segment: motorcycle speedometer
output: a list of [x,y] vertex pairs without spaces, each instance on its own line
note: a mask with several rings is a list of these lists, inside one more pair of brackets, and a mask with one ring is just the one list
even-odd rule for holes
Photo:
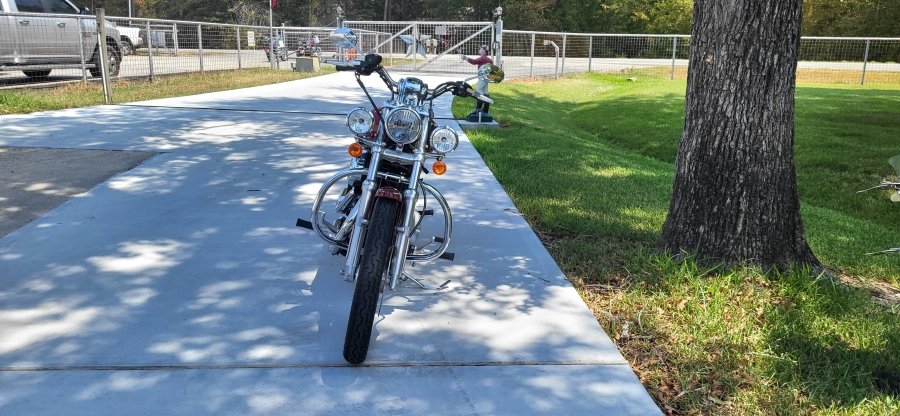
[[417,140],[421,132],[422,124],[420,116],[414,111],[408,108],[403,107],[391,110],[388,114],[385,121],[386,130],[390,138],[399,144],[408,144]]
[[372,131],[374,124],[374,117],[371,111],[364,107],[359,107],[352,110],[347,117],[347,126],[354,133],[362,135]]
[[436,153],[447,154],[452,152],[457,148],[459,141],[457,133],[451,128],[446,126],[435,129],[432,133],[429,139],[429,143]]

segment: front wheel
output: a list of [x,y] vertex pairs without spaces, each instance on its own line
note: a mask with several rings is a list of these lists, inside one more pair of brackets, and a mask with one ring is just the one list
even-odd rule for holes
[[383,276],[389,265],[395,225],[400,202],[389,198],[378,198],[374,204],[361,255],[354,294],[352,300],[343,353],[345,360],[352,364],[360,364],[365,360],[370,342],[379,294]]
[[126,36],[122,36],[122,40],[120,43],[122,47],[123,55],[124,56],[133,55],[136,51],[136,49],[132,43]]
[[[106,48],[108,61],[108,73],[110,77],[117,77],[120,69],[121,58],[115,48],[111,45],[107,44]],[[96,65],[94,68],[90,68],[89,71],[93,77],[101,77],[102,73],[100,55],[99,49],[97,49],[90,62]]]

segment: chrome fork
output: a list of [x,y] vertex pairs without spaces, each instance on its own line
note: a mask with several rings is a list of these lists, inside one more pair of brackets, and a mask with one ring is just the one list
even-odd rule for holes
[[347,259],[345,269],[341,271],[345,281],[352,282],[355,278],[355,272],[358,265],[362,237],[367,225],[368,212],[371,206],[375,191],[373,178],[375,178],[382,158],[382,146],[379,144],[372,148],[372,157],[366,179],[362,185],[362,192],[358,202],[357,217],[353,231],[348,242],[347,255]]
[[404,211],[401,217],[401,222],[396,230],[396,243],[390,273],[390,290],[396,290],[403,272],[404,266],[409,249],[409,241],[411,236],[414,231],[411,226],[415,220],[415,211],[418,195],[416,183],[418,185],[424,161],[424,156],[419,154],[419,159],[413,163],[412,171],[409,180],[410,184],[404,194]]

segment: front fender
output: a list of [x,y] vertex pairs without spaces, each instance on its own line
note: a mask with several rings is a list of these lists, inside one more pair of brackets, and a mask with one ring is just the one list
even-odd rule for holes
[[377,198],[388,198],[396,200],[402,203],[402,193],[398,190],[396,188],[390,187],[385,186],[377,190],[375,196]]

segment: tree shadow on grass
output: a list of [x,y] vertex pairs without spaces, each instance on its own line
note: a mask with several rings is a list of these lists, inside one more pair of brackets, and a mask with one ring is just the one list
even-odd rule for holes
[[768,318],[773,324],[767,343],[775,354],[783,359],[769,360],[768,364],[776,381],[790,389],[795,388],[808,395],[810,404],[820,409],[835,406],[845,409],[851,409],[888,392],[878,389],[875,374],[882,371],[895,376],[900,372],[900,317],[871,302],[863,292],[847,292],[837,286],[809,282],[808,276],[787,276],[780,301]]

